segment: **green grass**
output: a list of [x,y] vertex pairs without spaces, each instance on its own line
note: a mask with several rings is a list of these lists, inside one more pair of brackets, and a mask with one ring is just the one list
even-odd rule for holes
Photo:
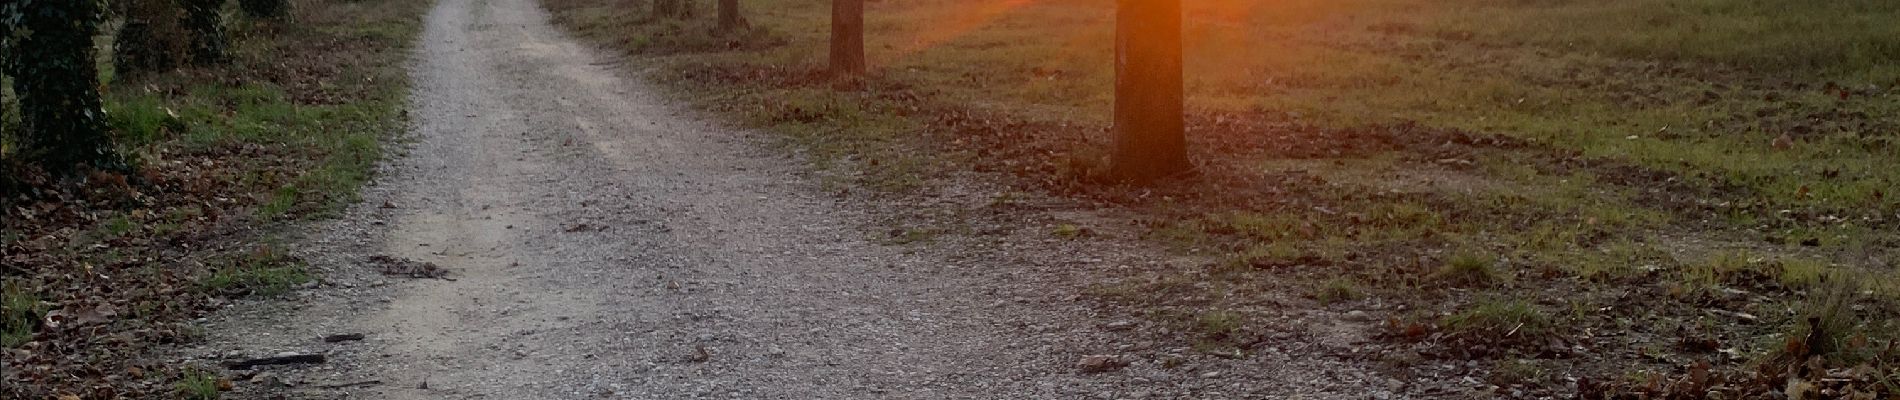
[[1364,297],[1363,289],[1355,282],[1347,278],[1336,277],[1324,281],[1315,291],[1311,297],[1323,304],[1330,304],[1341,302],[1358,300]]
[[[380,140],[400,131],[406,91],[401,55],[379,48],[404,41],[417,31],[416,21],[388,15],[369,17],[364,13],[395,10],[372,2],[325,6],[316,19],[351,18],[360,23],[301,26],[277,34],[363,40],[356,45],[325,49],[312,49],[304,43],[268,40],[239,40],[234,43],[235,70],[256,74],[282,67],[280,57],[306,57],[297,61],[335,70],[316,87],[289,86],[270,79],[214,80],[169,73],[142,76],[133,81],[107,83],[115,88],[105,92],[106,104],[122,151],[136,156],[164,151],[205,154],[216,154],[254,146],[266,151],[234,159],[242,173],[240,190],[262,200],[254,216],[266,220],[328,216],[356,198],[356,189],[367,181],[381,153]],[[168,90],[156,92],[144,88],[153,84]]]
[[373,96],[350,103],[331,105],[296,104],[281,87],[255,83],[237,86],[201,85],[178,97],[164,98],[142,93],[113,93],[107,97],[122,144],[135,155],[150,147],[171,146],[187,152],[213,152],[252,144],[280,150],[261,159],[242,160],[259,172],[294,167],[299,170],[276,171],[291,176],[249,180],[246,190],[260,192],[265,203],[257,210],[259,218],[274,219],[285,215],[321,216],[354,199],[355,189],[367,180],[380,153],[379,139],[397,131],[398,113],[404,103],[398,91],[373,89]]
[[132,232],[139,227],[128,216],[120,215],[107,220],[104,222],[102,227],[105,233],[111,236],[121,236]]
[[1199,336],[1194,342],[1194,347],[1197,351],[1222,356],[1238,356],[1244,350],[1240,348],[1249,338],[1244,335],[1247,318],[1238,312],[1223,310],[1214,310],[1200,313],[1194,317],[1192,326]]
[[1806,355],[1826,357],[1846,365],[1856,365],[1878,360],[1890,351],[1881,343],[1893,340],[1894,329],[1900,327],[1896,321],[1870,320],[1861,315],[1864,311],[1858,310],[1856,304],[1866,301],[1862,284],[1845,276],[1833,276],[1820,280],[1800,303],[1794,321],[1783,337],[1790,342],[1764,355],[1764,359],[1774,360],[1780,358],[1782,362],[1796,362],[1800,358],[1787,359],[1789,351],[1799,350]]
[[1496,261],[1493,257],[1470,251],[1459,251],[1448,258],[1434,275],[1434,278],[1457,285],[1472,286],[1482,286],[1494,283],[1503,278],[1495,265]]
[[221,391],[219,385],[219,377],[214,373],[208,372],[195,368],[189,368],[185,372],[175,385],[175,391],[182,400],[218,400],[221,396]]
[[0,292],[0,347],[11,348],[31,340],[33,336],[33,331],[46,311],[38,296],[18,282],[8,278]]
[[[1665,170],[1710,172],[1784,202],[1844,208],[1872,202],[1891,210],[1899,199],[1870,200],[1873,191],[1899,183],[1900,174],[1873,161],[1896,154],[1880,123],[1863,129],[1852,122],[1811,124],[1804,114],[1837,110],[1882,115],[1900,110],[1892,96],[1839,101],[1813,89],[1770,101],[1753,82],[1764,79],[1812,84],[1833,80],[1849,86],[1892,85],[1899,79],[1891,25],[1874,22],[1900,13],[1869,0],[1816,7],[1793,1],[1706,0],[1687,5],[1658,1],[1617,1],[1570,4],[1487,1],[1316,1],[1271,2],[1205,1],[1190,6],[1188,24],[1189,98],[1193,108],[1230,111],[1265,110],[1299,115],[1298,120],[1352,126],[1412,119],[1433,125],[1519,136]],[[933,100],[1008,111],[1030,118],[1105,125],[1112,84],[1109,2],[1058,0],[1022,3],[915,0],[872,5],[867,36],[871,62],[883,76],[930,89]],[[681,55],[682,66],[702,62],[822,66],[823,1],[753,1],[755,24],[786,37],[789,45],[772,51]],[[1772,137],[1793,129],[1813,132],[1793,151],[1775,151],[1766,145]],[[582,31],[599,36],[618,34],[610,27],[581,24]],[[793,91],[776,94],[792,101],[830,95]],[[1824,168],[1841,170],[1838,179],[1806,180]],[[1785,111],[1762,117],[1753,113],[1766,106]],[[1810,187],[1809,197],[1794,195],[1802,184]],[[1588,29],[1545,29],[1560,24]],[[1831,40],[1806,40],[1824,34]]]
[[252,253],[230,257],[223,263],[199,278],[197,283],[201,290],[212,293],[269,296],[285,293],[299,285],[312,280],[307,271],[307,266],[299,260],[287,257],[267,248],[262,248]]
[[1534,360],[1520,359],[1511,359],[1498,362],[1488,377],[1488,381],[1498,384],[1505,385],[1530,383],[1540,381],[1549,376],[1550,372]]
[[1542,335],[1550,332],[1555,327],[1553,319],[1530,304],[1521,300],[1510,300],[1490,299],[1478,302],[1457,313],[1443,318],[1442,323],[1449,331],[1480,335],[1495,335],[1500,338],[1511,336],[1521,337]]
[[[1728,0],[1615,0],[1584,3],[1503,1],[1480,2],[1460,11],[1469,17],[1460,22],[1438,24],[1436,30],[1467,31],[1490,38],[1501,38],[1556,47],[1583,47],[1634,58],[1709,62],[1776,73],[1795,74],[1818,73],[1828,78],[1849,81],[1890,83],[1900,75],[1894,60],[1900,58],[1900,27],[1890,22],[1900,18],[1900,10],[1883,0],[1856,0],[1821,2],[1790,0],[1744,1]],[[1552,21],[1571,21],[1562,30],[1552,29]]]

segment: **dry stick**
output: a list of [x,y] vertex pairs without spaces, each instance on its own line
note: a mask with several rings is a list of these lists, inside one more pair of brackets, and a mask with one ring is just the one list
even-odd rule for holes
[[331,385],[317,385],[317,389],[346,389],[346,387],[369,387],[369,385],[382,385],[382,379],[369,379],[369,381],[353,381],[353,383],[331,383]]
[[227,369],[236,370],[247,370],[254,366],[271,365],[308,364],[325,363],[326,357],[322,354],[294,354],[292,355],[265,357],[233,362],[227,362],[223,364]]
[[364,386],[382,384],[382,380],[364,380],[366,381],[351,382],[347,383],[319,385],[318,387],[324,389],[335,389],[359,386]]
[[322,341],[328,343],[334,343],[348,341],[357,341],[365,339],[365,335],[361,333],[348,333],[344,334],[338,334],[326,336],[322,338]]

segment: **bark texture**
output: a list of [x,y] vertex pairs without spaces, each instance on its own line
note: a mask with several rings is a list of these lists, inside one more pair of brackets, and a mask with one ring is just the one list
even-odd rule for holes
[[738,0],[719,0],[718,9],[718,30],[728,32],[747,28],[748,24],[741,14]]
[[832,13],[832,28],[830,58],[831,71],[835,74],[848,75],[862,75],[866,69],[863,45],[863,25],[864,0],[833,0]]
[[1186,154],[1184,131],[1184,107],[1182,53],[1182,15],[1180,0],[1119,0],[1116,24],[1116,97],[1114,111],[1114,149],[1112,153],[1110,174],[1113,179],[1134,183],[1147,183],[1189,171],[1191,167]]

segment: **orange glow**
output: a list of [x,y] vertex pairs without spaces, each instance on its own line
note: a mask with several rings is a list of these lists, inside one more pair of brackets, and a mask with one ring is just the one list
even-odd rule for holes
[[[963,37],[1009,15],[1013,11],[1050,1],[1059,2],[1064,0],[969,0],[943,10],[950,13],[937,17],[925,26],[906,27],[897,31],[909,36],[895,39],[887,45],[884,58],[891,61],[904,60]],[[1184,9],[1184,39],[1188,48],[1224,48],[1241,51],[1249,50],[1240,45],[1250,30],[1246,27],[1256,22],[1267,0],[1182,0]],[[1096,49],[1090,48],[1091,40],[1101,38],[1100,32],[1072,32],[1064,37],[1047,38],[1062,43],[1063,52],[1104,51],[1108,48]],[[1053,54],[1044,64],[1051,64],[1074,54]],[[1100,1],[1104,11],[1113,11],[1114,1]],[[1100,28],[1112,29],[1112,27],[1092,26],[1078,29]],[[874,63],[892,66],[898,62]]]
[[1183,3],[1185,18],[1191,24],[1204,24],[1233,26],[1252,22],[1255,13],[1262,4],[1268,2],[1263,0],[1204,0],[1200,1],[1186,0]]
[[1002,0],[1000,1],[987,1],[964,7],[955,7],[956,13],[945,17],[942,21],[935,21],[928,27],[918,32],[910,40],[898,44],[891,59],[902,59],[958,38],[986,25],[1011,11],[1033,3],[1039,0]]

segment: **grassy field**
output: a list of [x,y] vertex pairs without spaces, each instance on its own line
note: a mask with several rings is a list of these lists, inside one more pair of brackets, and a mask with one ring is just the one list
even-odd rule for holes
[[[558,20],[582,36],[644,57],[684,97],[745,122],[781,132],[818,165],[883,193],[929,192],[936,178],[957,171],[987,172],[1024,190],[1111,202],[1141,219],[1145,237],[1209,261],[1204,265],[1100,288],[1101,299],[1158,310],[1183,322],[1183,338],[1211,350],[1240,345],[1207,341],[1273,321],[1243,311],[1284,306],[1245,293],[1304,292],[1310,309],[1371,312],[1386,343],[1373,359],[1394,365],[1479,363],[1498,393],[1698,392],[1755,393],[1857,367],[1872,369],[1847,390],[1900,394],[1891,346],[1900,328],[1900,167],[1900,45],[1900,6],[1882,1],[1625,0],[1586,2],[1484,0],[1186,1],[1191,150],[1202,173],[1196,179],[1146,191],[1094,185],[1088,175],[1100,167],[1112,99],[1112,2],[1104,0],[889,0],[869,4],[867,47],[873,73],[860,81],[823,77],[828,1],[758,0],[743,2],[756,31],[726,36],[707,35],[706,21],[654,21],[617,3],[598,0],[546,0]],[[1681,384],[1707,361],[1724,387]]]
[[407,51],[428,1],[296,1],[289,22],[246,19],[233,4],[226,18],[233,60],[229,64],[140,73],[111,70],[112,29],[99,39],[105,104],[119,149],[133,162],[131,173],[92,172],[82,180],[61,180],[9,163],[7,174],[32,193],[8,193],[0,228],[0,260],[5,272],[3,333],[7,384],[0,398],[52,398],[61,393],[88,398],[216,398],[218,385],[196,369],[142,356],[150,345],[191,341],[197,330],[188,322],[239,296],[280,294],[312,280],[301,261],[284,253],[276,238],[287,222],[330,215],[352,200],[381,157],[381,144],[401,129],[405,100]]

